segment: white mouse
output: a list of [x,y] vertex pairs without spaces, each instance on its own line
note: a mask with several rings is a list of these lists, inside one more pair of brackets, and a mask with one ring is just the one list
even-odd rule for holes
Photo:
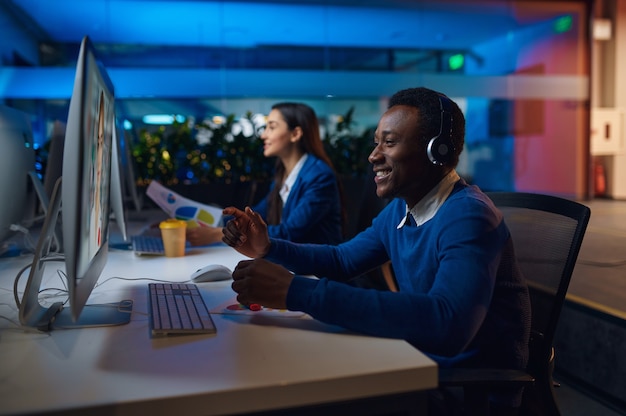
[[212,264],[201,268],[194,272],[191,276],[191,280],[195,283],[209,282],[216,281],[227,280],[232,278],[232,271],[228,268],[222,265],[216,264]]

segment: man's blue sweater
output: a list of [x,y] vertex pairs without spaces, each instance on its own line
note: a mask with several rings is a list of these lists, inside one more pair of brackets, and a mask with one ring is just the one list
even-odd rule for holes
[[[475,366],[525,368],[528,355],[528,340],[530,324],[530,306],[526,284],[516,264],[509,232],[501,214],[486,195],[461,179],[433,218],[421,226],[396,227],[406,215],[406,203],[399,199],[392,201],[378,216],[370,227],[351,240],[338,246],[299,244],[273,239],[267,259],[282,264],[296,274],[288,292],[287,303],[288,309],[303,311],[319,320],[369,335],[404,339],[429,355],[442,366]],[[344,282],[381,264],[391,259],[400,292],[381,291],[354,287]],[[319,280],[303,277],[299,273],[326,277]]]

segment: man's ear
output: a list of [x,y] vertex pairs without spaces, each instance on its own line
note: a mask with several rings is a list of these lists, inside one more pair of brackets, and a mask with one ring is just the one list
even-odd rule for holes
[[303,136],[303,132],[301,127],[300,126],[296,126],[293,130],[291,136],[291,142],[294,143],[298,142],[302,137]]

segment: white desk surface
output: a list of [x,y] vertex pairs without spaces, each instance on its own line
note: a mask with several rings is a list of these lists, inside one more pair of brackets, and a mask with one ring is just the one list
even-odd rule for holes
[[[90,304],[132,299],[134,303],[131,324],[114,327],[64,330],[60,329],[45,333],[26,332],[5,319],[0,319],[0,414],[76,411],[80,409],[118,415],[159,414],[209,415],[252,412],[356,399],[429,389],[437,386],[437,368],[435,363],[404,341],[362,336],[306,317],[292,318],[255,315],[249,316],[213,314],[217,336],[196,335],[154,339],[150,337],[147,310],[147,280],[127,281],[115,279],[96,288],[90,299]],[[227,246],[197,248],[181,258],[138,257],[128,251],[112,250],[100,281],[116,276],[127,278],[153,278],[184,282],[193,271],[204,265],[218,263],[233,268],[243,257]],[[31,255],[0,260],[0,316],[19,321],[13,296],[13,281],[19,269],[32,261]],[[198,284],[209,309],[235,298],[228,281]],[[63,263],[47,263],[42,286],[61,287],[56,271],[63,268]],[[20,281],[20,291],[24,288],[28,276],[26,272]]]

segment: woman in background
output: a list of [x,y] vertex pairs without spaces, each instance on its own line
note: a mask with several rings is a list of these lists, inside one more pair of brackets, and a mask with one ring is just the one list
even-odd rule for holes
[[[264,143],[264,157],[277,157],[273,181],[268,195],[253,208],[267,223],[270,236],[300,243],[337,244],[343,241],[343,213],[340,186],[331,162],[324,150],[320,135],[318,119],[313,109],[304,103],[284,102],[274,105],[267,119],[266,126],[261,136]],[[204,245],[222,241],[222,227],[198,227],[187,230],[187,240],[193,245]]]

